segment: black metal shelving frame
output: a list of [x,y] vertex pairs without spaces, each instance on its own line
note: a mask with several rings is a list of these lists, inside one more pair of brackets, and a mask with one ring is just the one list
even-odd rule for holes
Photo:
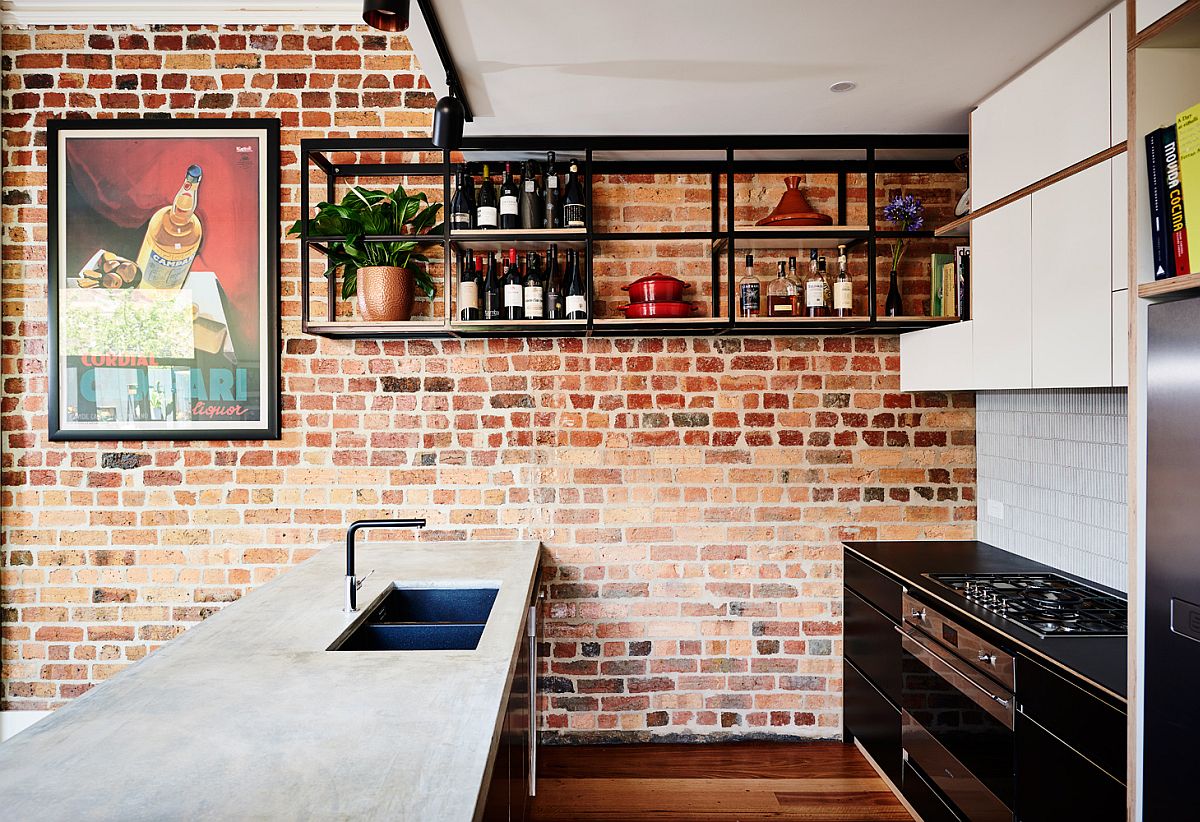
[[[898,231],[876,230],[876,175],[890,173],[959,173],[952,156],[967,149],[967,135],[664,136],[501,136],[465,138],[462,148],[451,152],[438,149],[426,138],[322,138],[301,140],[301,213],[305,219],[300,236],[302,323],[304,333],[337,338],[428,338],[767,334],[896,333],[947,324],[956,318],[879,316],[877,302],[877,241],[902,236]],[[453,166],[464,161],[476,169],[480,164],[543,158],[547,150],[581,162],[588,208],[585,230],[450,232],[448,222],[438,235],[366,238],[380,241],[413,240],[443,249],[443,316],[426,321],[375,324],[336,319],[339,294],[336,278],[327,276],[326,317],[310,317],[310,271],[313,252],[323,253],[340,238],[309,235],[307,229],[314,172],[324,176],[326,200],[336,200],[339,182],[385,177],[440,177],[444,203],[450,203]],[[712,242],[712,312],[723,316],[677,320],[590,319],[579,321],[458,321],[453,314],[455,251],[468,248],[571,246],[583,250],[589,306],[594,304],[593,255],[595,242],[696,240]],[[738,318],[735,309],[738,252],[756,243],[786,245],[806,240],[867,247],[870,274],[867,278],[869,316],[846,318]],[[598,232],[593,225],[592,190],[596,174],[708,174],[711,188],[710,231]],[[833,228],[759,229],[734,225],[736,174],[837,174],[838,217]],[[867,226],[846,226],[848,175],[865,175]],[[340,153],[385,155],[390,152],[441,159],[395,163],[338,163],[329,157]],[[788,156],[800,152],[823,153],[856,152],[857,158],[834,159]],[[932,239],[932,230],[903,235]],[[724,221],[719,198],[724,191]]]

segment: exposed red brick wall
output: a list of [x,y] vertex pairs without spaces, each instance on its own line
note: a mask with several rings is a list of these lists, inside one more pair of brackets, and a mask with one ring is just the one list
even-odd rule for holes
[[540,538],[548,548],[546,728],[571,736],[765,731],[820,736],[838,733],[840,702],[840,538],[970,536],[974,518],[973,410],[970,396],[900,394],[896,337],[687,338],[354,342],[308,337],[299,332],[297,247],[284,242],[284,439],[266,443],[48,443],[46,438],[45,117],[162,113],[192,116],[271,115],[284,120],[284,221],[295,219],[298,141],[304,136],[418,134],[428,129],[431,98],[402,36],[385,37],[361,28],[168,28],[10,29],[4,32],[3,329],[3,707],[40,709],[68,701],[341,534],[353,518],[404,514],[429,518],[425,540]]

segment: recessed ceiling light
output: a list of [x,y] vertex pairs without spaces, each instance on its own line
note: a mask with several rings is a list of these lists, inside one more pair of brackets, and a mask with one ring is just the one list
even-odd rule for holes
[[839,81],[832,84],[829,88],[830,92],[839,93],[848,92],[857,88],[857,84],[855,81]]

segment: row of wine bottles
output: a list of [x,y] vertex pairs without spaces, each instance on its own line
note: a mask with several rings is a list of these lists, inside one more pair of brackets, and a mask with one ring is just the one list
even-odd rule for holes
[[502,275],[495,252],[488,252],[486,262],[472,251],[461,252],[458,256],[458,288],[457,315],[460,321],[495,320],[582,320],[588,317],[586,278],[580,252],[567,249],[565,271],[559,272],[557,244],[551,244],[545,256],[545,265],[537,252],[528,252],[522,262],[515,248],[509,250],[507,264]]
[[484,164],[481,182],[476,190],[474,177],[463,164],[455,172],[455,191],[451,202],[450,219],[451,230],[467,230],[569,228],[585,229],[586,225],[586,202],[578,162],[570,160],[564,184],[561,190],[554,152],[548,152],[544,173],[535,161],[524,162],[519,184],[513,174],[512,163],[506,163],[498,194],[488,164]]
[[[835,281],[827,270],[826,258],[814,249],[810,251],[809,272],[803,282],[798,274],[796,257],[790,257],[787,262],[779,261],[776,279],[767,286],[767,317],[853,317],[853,285],[848,273],[845,245],[838,247],[838,273]],[[754,271],[754,256],[747,253],[744,272],[738,283],[739,305],[742,317],[760,317],[762,312],[762,285]]]

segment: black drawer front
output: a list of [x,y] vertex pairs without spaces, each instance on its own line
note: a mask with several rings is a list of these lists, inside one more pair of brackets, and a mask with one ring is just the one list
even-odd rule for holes
[[1123,783],[1126,777],[1126,714],[1032,660],[1021,656],[1017,669],[1016,696],[1022,712]]
[[1090,822],[1118,822],[1126,819],[1126,788],[1122,784],[1023,715],[1016,716],[1017,764],[1017,819],[1021,822],[1063,822],[1067,820],[1086,820]]
[[901,777],[901,723],[899,711],[849,662],[844,662],[844,720],[846,732],[857,739],[879,766],[895,784],[899,785]]
[[844,554],[844,571],[845,585],[899,623],[902,619],[902,587],[899,583],[876,570],[847,551]]
[[903,766],[903,778],[901,790],[905,798],[924,822],[960,822],[959,818],[949,806],[911,763],[905,762]]
[[891,620],[847,587],[844,597],[844,655],[850,660],[896,705],[900,704],[902,663],[900,636]]

